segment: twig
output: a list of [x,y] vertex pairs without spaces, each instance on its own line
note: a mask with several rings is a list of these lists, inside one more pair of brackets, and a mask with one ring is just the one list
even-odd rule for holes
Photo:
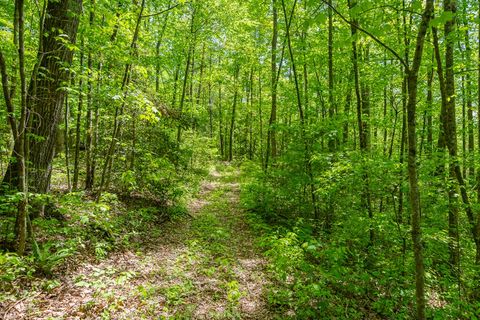
[[40,294],[38,291],[37,293],[31,296],[27,296],[17,301],[12,303],[6,310],[3,315],[2,319],[6,319],[6,317],[10,311],[14,308],[20,303],[24,301],[28,298],[33,298],[39,295]]

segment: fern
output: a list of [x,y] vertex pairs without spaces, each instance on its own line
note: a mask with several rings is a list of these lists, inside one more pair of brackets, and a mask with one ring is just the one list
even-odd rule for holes
[[52,244],[47,243],[40,246],[38,245],[37,241],[33,240],[33,252],[37,269],[46,275],[52,275],[53,269],[61,263],[68,257],[73,253],[68,249],[61,249],[54,252],[51,251]]

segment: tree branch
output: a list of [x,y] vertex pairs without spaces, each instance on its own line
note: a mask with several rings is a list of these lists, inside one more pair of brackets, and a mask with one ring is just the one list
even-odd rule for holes
[[321,0],[321,1],[333,10],[343,21],[369,36],[371,38],[376,42],[383,47],[393,55],[408,71],[409,68],[407,62],[394,50],[389,46],[382,41],[377,37],[367,30],[354,23],[349,20],[343,15],[332,5],[325,0]]
[[164,10],[156,13],[151,14],[143,15],[140,17],[143,18],[150,17],[160,15],[174,9],[175,8],[179,6],[179,4],[177,4]]

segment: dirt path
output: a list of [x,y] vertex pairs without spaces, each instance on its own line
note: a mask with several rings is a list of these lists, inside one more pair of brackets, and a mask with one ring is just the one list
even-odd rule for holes
[[265,261],[254,245],[254,236],[245,221],[245,217],[238,205],[239,186],[235,183],[236,173],[232,171],[220,173],[214,170],[202,185],[198,197],[189,203],[189,210],[192,217],[162,225],[148,244],[135,252],[129,251],[112,255],[101,263],[85,262],[73,272],[59,279],[61,285],[18,302],[9,311],[5,319],[270,319],[264,298],[266,287]]

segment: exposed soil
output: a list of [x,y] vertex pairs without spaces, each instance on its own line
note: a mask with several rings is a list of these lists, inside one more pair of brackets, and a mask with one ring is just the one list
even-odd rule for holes
[[9,319],[265,319],[271,318],[265,299],[265,292],[268,279],[265,269],[266,262],[254,244],[255,239],[238,204],[239,185],[231,182],[233,173],[212,171],[209,178],[202,184],[200,193],[189,204],[190,217],[166,223],[158,227],[160,231],[137,250],[111,254],[107,259],[100,262],[90,261],[78,261],[79,266],[57,278],[59,284],[54,289],[31,293],[23,299],[10,304],[0,314],[0,318]]

